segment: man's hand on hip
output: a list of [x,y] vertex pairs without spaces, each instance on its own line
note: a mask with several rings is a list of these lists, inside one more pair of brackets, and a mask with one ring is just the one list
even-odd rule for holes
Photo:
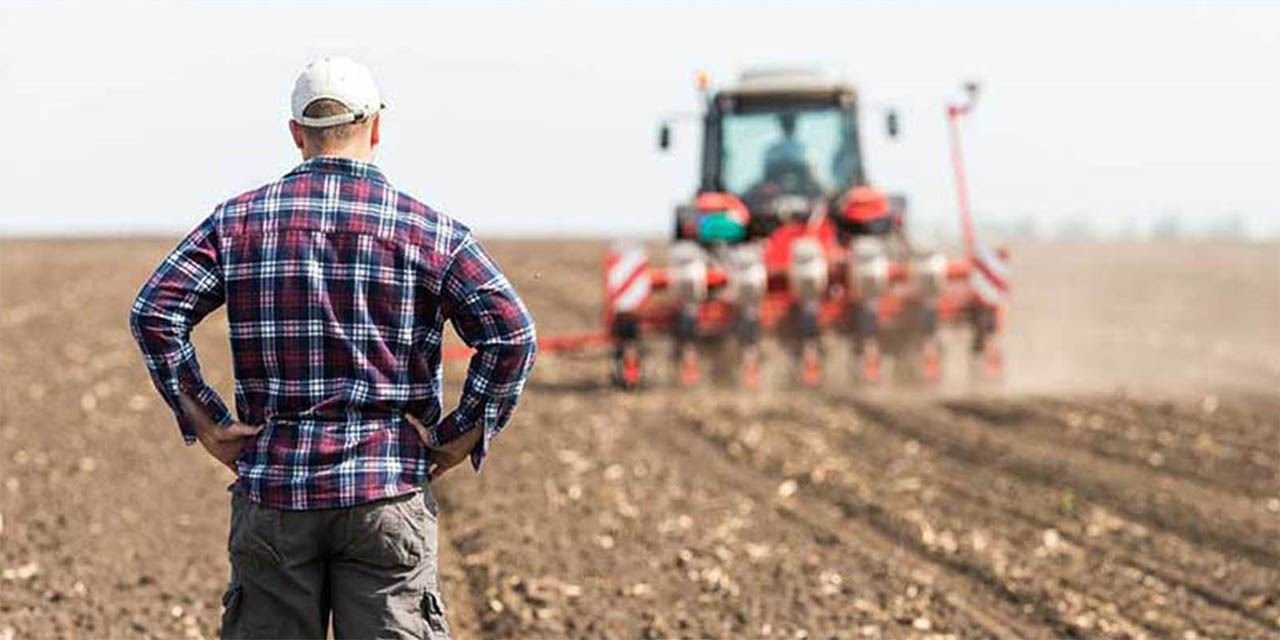
[[431,453],[428,474],[430,480],[435,480],[454,467],[466,460],[479,442],[483,429],[479,427],[474,428],[454,440],[439,446],[433,446],[429,444],[428,429],[416,418],[406,413],[405,417],[418,433],[422,441]]
[[208,453],[233,472],[237,472],[236,461],[246,440],[260,433],[262,426],[250,426],[239,422],[234,422],[224,427],[220,425],[208,416],[198,404],[183,394],[179,399],[184,414],[194,426],[198,440]]

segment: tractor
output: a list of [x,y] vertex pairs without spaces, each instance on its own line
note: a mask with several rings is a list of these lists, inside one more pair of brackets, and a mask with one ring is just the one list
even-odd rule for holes
[[[906,234],[907,197],[884,192],[869,181],[859,123],[859,97],[852,84],[807,70],[761,70],[744,73],[738,83],[712,90],[703,76],[698,81],[703,103],[700,171],[696,194],[675,209],[664,266],[655,265],[643,247],[617,246],[606,256],[604,324],[611,350],[612,380],[622,387],[637,387],[649,377],[647,336],[667,334],[679,383],[692,386],[707,376],[708,362],[728,356],[741,385],[760,385],[764,338],[774,335],[786,349],[798,382],[812,387],[822,383],[831,349],[847,348],[856,381],[869,384],[880,381],[886,364],[896,374],[930,383],[942,375],[941,325],[968,325],[974,362],[986,377],[998,377],[1003,364],[997,337],[1003,325],[1007,277],[1004,252],[974,246],[958,146],[952,146],[965,232],[966,256],[954,259],[913,245]],[[977,85],[972,85],[968,103],[948,108],[952,124],[971,107]],[[658,144],[664,152],[672,146],[671,121],[662,122]],[[889,137],[898,136],[897,114],[889,110],[885,122]]]

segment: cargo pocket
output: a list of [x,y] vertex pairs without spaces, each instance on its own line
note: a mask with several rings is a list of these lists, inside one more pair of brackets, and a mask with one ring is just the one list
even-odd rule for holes
[[228,546],[233,568],[248,573],[256,572],[282,564],[283,558],[271,541],[278,537],[280,515],[278,511],[263,508],[250,502],[245,498],[240,498],[241,503],[233,509],[233,522]]
[[450,634],[441,597],[437,591],[430,590],[425,592],[421,600],[421,611],[426,624],[426,638],[433,640],[449,640]]
[[430,486],[430,482],[423,484],[421,493],[423,506],[432,521],[438,521],[438,511],[439,507]]
[[238,627],[238,623],[240,615],[243,592],[240,585],[234,584],[229,586],[222,598],[222,609],[220,638],[236,638],[242,635]]
[[413,503],[421,504],[418,495],[414,495],[383,501],[360,508],[357,527],[360,533],[344,551],[347,555],[375,566],[402,569],[412,569],[422,562],[425,553],[421,519],[422,506],[414,507]]

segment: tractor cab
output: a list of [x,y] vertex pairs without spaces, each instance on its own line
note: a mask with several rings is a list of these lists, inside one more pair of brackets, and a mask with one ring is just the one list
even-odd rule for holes
[[[682,206],[676,212],[676,238],[706,241],[759,238],[790,222],[803,222],[819,211],[836,210],[853,188],[867,184],[859,133],[856,92],[852,86],[813,71],[771,70],[745,73],[737,84],[707,94],[703,125],[702,158],[698,194],[723,194],[716,203],[739,201],[744,229],[738,234],[724,232],[730,226],[695,200],[692,206]],[[664,149],[671,139],[665,124],[659,139]]]

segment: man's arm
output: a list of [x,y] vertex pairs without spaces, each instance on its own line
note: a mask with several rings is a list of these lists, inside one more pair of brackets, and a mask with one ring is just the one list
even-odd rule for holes
[[133,305],[130,317],[131,331],[140,348],[154,384],[174,413],[186,444],[191,445],[197,441],[202,421],[194,418],[191,410],[184,410],[183,398],[200,410],[201,417],[223,427],[233,422],[231,414],[218,394],[203,381],[190,335],[192,328],[211,311],[223,304],[224,296],[222,274],[218,261],[218,247],[214,217],[210,217],[185,238],[159,266],[140,291]]
[[179,398],[186,423],[194,427],[197,439],[210,455],[233,472],[238,472],[236,463],[246,438],[256,435],[262,430],[262,426],[251,427],[238,422],[222,425],[209,418],[202,407],[185,394],[181,394]]
[[491,441],[503,428],[510,418],[534,362],[536,351],[536,338],[533,319],[507,279],[487,252],[468,234],[454,255],[442,281],[442,310],[464,342],[475,350],[470,362],[458,407],[426,434],[428,445],[434,449],[449,451],[451,443],[458,441],[467,447],[473,467],[478,470],[489,449]]

